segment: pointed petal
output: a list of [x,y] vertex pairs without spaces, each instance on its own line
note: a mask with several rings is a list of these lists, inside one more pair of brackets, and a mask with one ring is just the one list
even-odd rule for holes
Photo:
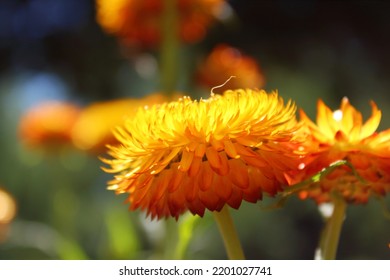
[[372,111],[371,117],[368,119],[362,127],[360,134],[360,138],[362,139],[366,138],[370,136],[375,132],[379,125],[381,118],[381,111],[377,108],[376,104],[372,101],[371,103]]
[[186,150],[183,150],[182,155],[182,157],[178,168],[179,170],[184,172],[189,170],[190,167],[194,157],[194,153]]

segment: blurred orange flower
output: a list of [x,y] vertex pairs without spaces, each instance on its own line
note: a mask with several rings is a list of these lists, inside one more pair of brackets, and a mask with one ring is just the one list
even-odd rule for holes
[[345,160],[352,164],[359,176],[355,176],[350,167],[344,165],[338,167],[326,176],[322,178],[320,182],[312,183],[309,188],[300,193],[301,198],[311,197],[319,203],[329,201],[332,192],[336,192],[342,195],[346,201],[356,203],[366,203],[371,195],[385,195],[390,189],[390,129],[380,132],[376,132],[381,119],[381,112],[373,101],[371,102],[372,112],[371,116],[364,124],[362,120],[362,114],[351,105],[345,97],[341,102],[340,109],[332,112],[320,99],[318,103],[317,125],[313,123],[301,109],[300,113],[301,119],[309,134],[306,143],[310,154],[309,163],[303,170],[306,179],[337,161]]
[[123,124],[126,118],[132,117],[136,112],[139,107],[147,106],[166,101],[166,97],[161,94],[153,94],[143,98],[136,99],[132,98],[120,99],[93,103],[82,110],[78,119],[72,131],[72,137],[74,145],[79,149],[86,150],[98,153],[104,151],[107,144],[113,145],[118,143],[112,132],[115,127]]
[[[106,32],[118,36],[126,45],[139,45],[148,47],[152,47],[159,43],[161,38],[160,34],[161,18],[164,0],[96,0],[97,8],[97,20]],[[177,0],[177,5],[179,21],[179,32],[178,36],[186,43],[193,43],[199,41],[205,36],[207,27],[215,20],[215,16],[222,7],[224,0]]]
[[47,146],[68,143],[71,141],[71,131],[80,113],[80,109],[77,105],[70,103],[58,101],[47,101],[34,107],[25,113],[21,118],[19,126],[19,135],[22,142],[28,146]]
[[228,85],[225,86],[220,89],[222,92],[228,87],[233,89],[240,88],[263,88],[265,81],[263,75],[258,64],[255,59],[244,55],[237,49],[226,45],[222,44],[217,46],[216,46],[205,60],[199,67],[197,74],[198,83],[209,88],[223,84],[230,76],[235,76],[235,78],[229,81]]
[[237,209],[243,201],[255,202],[262,198],[262,192],[274,195],[289,183],[287,173],[292,170],[297,170],[300,156],[295,150],[299,144],[296,138],[297,124],[295,117],[296,106],[290,101],[285,105],[275,92],[268,94],[264,91],[252,90],[226,91],[223,95],[213,95],[207,100],[193,101],[188,97],[146,109],[140,109],[134,117],[128,119],[123,127],[119,127],[115,133],[121,145],[109,147],[109,153],[113,159],[101,159],[111,167],[103,169],[107,172],[116,174],[108,187],[118,193],[129,193],[128,201],[132,210],[140,208],[153,218],[172,217],[177,218],[187,210],[202,217],[206,209],[219,212],[225,204]]

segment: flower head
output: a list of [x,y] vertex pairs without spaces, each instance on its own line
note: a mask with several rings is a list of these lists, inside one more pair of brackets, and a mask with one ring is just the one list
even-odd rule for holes
[[253,90],[226,91],[223,95],[213,95],[207,100],[194,101],[187,97],[147,109],[140,109],[134,117],[126,121],[125,126],[116,130],[115,134],[121,145],[109,148],[112,159],[102,159],[111,167],[103,169],[107,172],[116,173],[115,177],[109,184],[109,189],[114,190],[118,193],[129,193],[128,201],[132,210],[139,208],[146,211],[152,218],[171,217],[177,218],[187,210],[202,216],[206,209],[219,212],[225,204],[237,209],[243,200],[253,202],[261,199],[263,192],[273,195],[282,189],[283,185],[289,183],[287,172],[297,169],[299,154],[295,152],[298,142],[295,138],[295,133],[298,128],[295,116],[295,105],[289,101],[286,106],[276,92],[269,94],[263,91]]
[[[160,42],[160,33],[161,17],[163,10],[164,0],[96,0],[97,6],[97,20],[102,27],[109,33],[113,34],[121,38],[124,43],[135,45],[140,45],[148,47],[154,46]],[[177,7],[180,27],[178,36],[185,42],[190,43],[196,42],[202,39],[205,35],[206,29],[213,21],[217,12],[221,9],[224,2],[223,0],[177,0]]]
[[82,109],[80,115],[77,120],[72,131],[72,139],[75,146],[79,149],[101,153],[105,148],[107,144],[113,145],[119,143],[112,133],[112,130],[117,126],[122,125],[126,118],[131,117],[137,111],[138,107],[148,106],[165,101],[167,99],[161,94],[156,93],[139,99],[131,98],[112,100],[108,101],[96,102],[89,105]]
[[56,101],[47,101],[34,107],[25,113],[20,120],[19,129],[19,134],[22,141],[29,146],[47,146],[62,144],[68,144],[71,140],[71,132],[80,112],[80,108],[76,105],[71,103]]
[[221,84],[232,76],[236,77],[229,82],[229,88],[261,88],[264,84],[264,77],[257,62],[254,58],[244,55],[237,49],[224,44],[220,44],[215,47],[202,64],[200,64],[197,74],[197,79],[200,84],[205,86],[208,88]]
[[332,112],[320,99],[318,105],[317,124],[313,123],[302,110],[300,113],[302,122],[306,127],[309,135],[307,145],[310,151],[309,163],[303,170],[304,176],[309,177],[339,160],[346,160],[353,166],[357,174],[347,166],[340,166],[330,173],[319,182],[311,184],[310,188],[300,193],[301,198],[312,197],[319,203],[330,200],[330,194],[335,191],[342,195],[348,202],[362,203],[366,202],[372,194],[383,195],[390,190],[390,129],[382,132],[376,132],[381,118],[381,112],[373,101],[371,102],[372,112],[371,117],[363,124],[362,114],[351,105],[345,97],[341,102],[340,109]]

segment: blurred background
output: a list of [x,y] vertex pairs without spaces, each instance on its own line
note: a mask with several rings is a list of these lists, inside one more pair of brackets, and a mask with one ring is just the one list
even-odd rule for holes
[[[209,212],[201,220],[183,216],[177,221],[150,221],[144,213],[127,211],[126,195],[118,196],[106,189],[106,183],[112,176],[101,171],[102,162],[97,158],[105,154],[104,149],[95,149],[95,143],[84,143],[80,135],[76,136],[54,131],[55,139],[47,140],[41,116],[48,117],[56,129],[74,124],[75,116],[88,111],[86,123],[79,129],[90,136],[101,126],[110,124],[117,107],[110,102],[123,99],[141,106],[140,99],[160,91],[161,43],[151,30],[141,30],[140,34],[153,34],[146,37],[131,37],[135,30],[118,28],[115,6],[127,1],[59,0],[0,0],[0,259],[149,259],[172,258],[177,232],[185,232],[185,259],[226,259],[223,244]],[[390,21],[390,4],[385,1],[282,1],[230,0],[216,6],[203,18],[200,11],[182,32],[184,36],[179,43],[177,57],[178,76],[175,89],[195,98],[209,95],[211,87],[221,84],[234,74],[231,86],[264,88],[269,91],[276,89],[285,100],[291,98],[314,119],[316,112],[316,103],[319,98],[335,110],[344,96],[367,118],[371,111],[370,100],[374,100],[382,111],[381,131],[390,127]],[[264,202],[256,204],[243,203],[239,211],[232,211],[248,259],[313,259],[323,222],[315,203],[292,198],[282,208],[273,209],[274,200],[266,197]],[[390,259],[390,223],[383,206],[390,208],[390,201],[388,197],[383,203],[373,199],[367,205],[349,206],[341,237],[338,259]],[[69,105],[53,110],[32,110],[48,101]],[[99,104],[110,104],[114,110],[100,109]],[[159,102],[165,98],[155,94],[151,102]],[[147,10],[139,11],[139,18],[146,18]],[[150,17],[159,15],[157,7]]]

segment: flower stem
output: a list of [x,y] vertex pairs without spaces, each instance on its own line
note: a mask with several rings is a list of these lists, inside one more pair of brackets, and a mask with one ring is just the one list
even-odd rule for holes
[[333,195],[333,205],[334,207],[332,215],[328,218],[323,232],[321,236],[320,245],[321,255],[321,259],[328,260],[335,260],[341,231],[343,222],[345,218],[346,206],[347,206],[345,200],[341,197],[337,195]]
[[230,260],[243,260],[245,259],[243,251],[240,242],[229,211],[229,209],[226,205],[220,212],[214,212],[214,217],[217,223],[220,233],[222,236],[227,254]]
[[163,259],[170,260],[175,259],[174,253],[176,253],[171,249],[176,247],[177,246],[178,234],[179,234],[178,229],[178,224],[176,220],[172,219],[168,219],[164,221],[166,229],[166,233],[164,243],[163,245],[164,247]]
[[185,259],[185,255],[188,248],[194,232],[194,228],[196,225],[201,219],[197,216],[187,213],[182,219],[178,226],[178,236],[176,246],[174,253],[174,259],[180,260],[181,259]]
[[162,22],[161,26],[162,30],[162,42],[160,56],[161,90],[167,95],[172,95],[175,89],[177,82],[178,60],[179,47],[178,32],[178,25],[177,0],[164,0],[164,11],[162,17]]

